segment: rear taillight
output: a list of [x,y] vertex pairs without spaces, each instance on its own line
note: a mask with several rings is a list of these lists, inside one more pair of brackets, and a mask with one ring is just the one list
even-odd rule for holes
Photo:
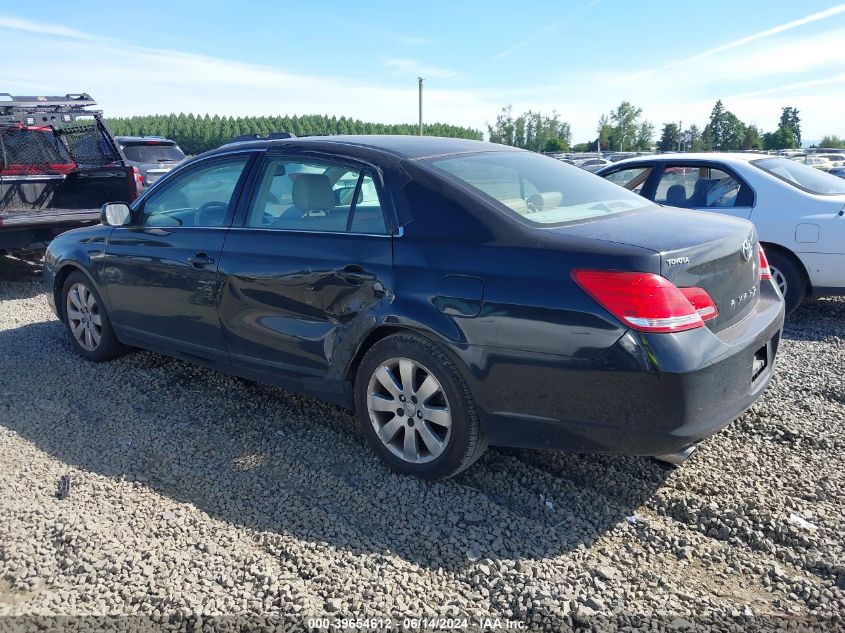
[[771,280],[772,278],[767,259],[765,255],[764,250],[758,242],[759,264],[760,264],[759,281],[767,280]]
[[684,296],[692,305],[696,311],[701,317],[704,322],[718,316],[718,310],[713,300],[710,296],[704,289],[696,287],[685,287],[679,289]]
[[716,307],[709,295],[701,288],[679,288],[666,278],[653,273],[586,270],[577,270],[572,273],[573,280],[602,306],[632,329],[647,332],[674,332],[703,327],[704,320],[717,316]]
[[129,173],[130,187],[130,192],[132,199],[138,196],[142,191],[144,187],[143,182],[143,176],[137,167],[132,166]]

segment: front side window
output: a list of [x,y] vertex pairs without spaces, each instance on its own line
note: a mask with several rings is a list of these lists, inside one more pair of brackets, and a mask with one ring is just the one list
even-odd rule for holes
[[751,161],[752,165],[798,188],[815,194],[830,195],[845,194],[845,183],[842,179],[815,168],[782,158],[768,158],[766,159]]
[[268,157],[263,165],[244,226],[254,228],[327,232],[345,232],[384,235],[387,230],[375,183],[370,175],[363,171],[343,166],[317,162],[303,162],[281,157]]
[[635,167],[624,169],[605,175],[605,179],[623,187],[635,193],[640,194],[645,183],[652,170],[650,167]]
[[528,152],[493,152],[429,159],[429,163],[442,173],[493,199],[530,223],[551,224],[585,219],[640,208],[648,204],[644,199],[584,170],[551,158]]
[[249,156],[238,156],[210,162],[179,175],[164,188],[152,194],[144,203],[141,225],[151,227],[220,227],[225,225],[239,180],[249,159]]
[[724,171],[706,166],[666,166],[662,174],[655,193],[655,203],[684,208],[727,208],[749,205],[752,194],[746,185]]

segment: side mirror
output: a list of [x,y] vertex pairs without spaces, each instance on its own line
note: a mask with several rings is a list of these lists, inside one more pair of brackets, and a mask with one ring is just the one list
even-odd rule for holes
[[101,222],[106,225],[113,226],[124,226],[129,224],[131,220],[131,211],[128,205],[124,203],[105,203],[101,209]]

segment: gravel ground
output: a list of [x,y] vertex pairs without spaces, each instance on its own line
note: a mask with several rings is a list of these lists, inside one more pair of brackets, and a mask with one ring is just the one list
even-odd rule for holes
[[[192,631],[198,616],[222,624],[221,613],[305,625],[307,616],[389,618],[394,628],[410,617],[466,618],[470,630],[492,617],[554,631],[565,625],[613,631],[634,624],[675,631],[710,624],[713,630],[745,630],[814,624],[818,630],[840,630],[845,609],[845,382],[845,300],[819,300],[803,306],[787,324],[775,380],[753,409],[701,447],[681,469],[673,470],[650,459],[491,449],[474,467],[454,480],[432,484],[390,474],[366,448],[350,413],[311,399],[229,377],[142,351],[108,364],[86,363],[73,353],[63,327],[52,315],[40,287],[37,266],[0,257],[0,616],[63,616],[128,615]],[[72,479],[68,498],[57,499],[57,483],[64,474]],[[24,619],[0,618],[7,626]]]

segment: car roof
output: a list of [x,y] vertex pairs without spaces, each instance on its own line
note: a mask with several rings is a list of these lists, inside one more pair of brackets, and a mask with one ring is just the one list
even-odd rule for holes
[[699,153],[669,153],[635,157],[624,159],[614,163],[613,166],[638,163],[699,161],[720,162],[728,164],[740,164],[747,163],[753,160],[768,158],[784,158],[772,155],[747,152],[701,152]]
[[505,145],[467,139],[408,135],[338,135],[336,136],[318,136],[237,142],[224,145],[208,153],[212,154],[233,149],[294,147],[328,151],[344,148],[352,148],[409,159],[419,159],[445,155],[497,151],[524,151]]

